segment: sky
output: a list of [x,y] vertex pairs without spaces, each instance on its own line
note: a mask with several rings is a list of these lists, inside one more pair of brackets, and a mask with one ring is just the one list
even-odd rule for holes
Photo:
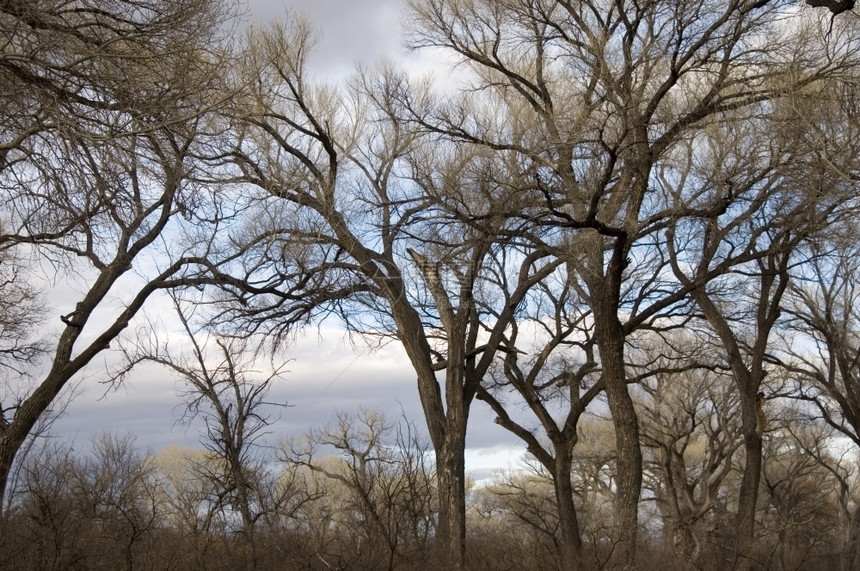
[[408,54],[402,46],[402,22],[405,0],[246,0],[248,4],[248,19],[252,25],[264,25],[274,20],[281,19],[290,14],[307,17],[318,34],[316,47],[309,63],[309,69],[333,78],[346,76],[352,73],[358,63],[369,67],[383,58],[399,61]]
[[[268,400],[290,405],[285,408],[271,410],[274,421],[268,437],[270,445],[329,423],[338,411],[357,412],[360,407],[382,410],[392,422],[407,417],[426,434],[414,373],[402,349],[395,343],[373,351],[360,343],[354,346],[335,324],[307,330],[288,351],[290,360],[284,378],[274,385]],[[102,383],[107,357],[95,360],[76,388],[76,396],[53,428],[53,434],[73,441],[77,450],[86,450],[94,437],[105,431],[134,435],[140,450],[156,452],[172,444],[198,446],[203,422],[180,424],[184,407],[179,395],[181,383],[163,369],[151,365],[139,367],[122,387],[113,390]],[[351,74],[358,63],[370,68],[383,57],[417,69],[433,65],[409,55],[401,46],[402,0],[249,0],[249,20],[252,25],[263,25],[290,12],[305,14],[320,34],[309,67],[328,79],[337,80]],[[523,457],[523,447],[517,439],[496,425],[487,405],[476,401],[472,410],[467,441],[467,473],[477,481],[488,477],[493,470],[516,469]]]

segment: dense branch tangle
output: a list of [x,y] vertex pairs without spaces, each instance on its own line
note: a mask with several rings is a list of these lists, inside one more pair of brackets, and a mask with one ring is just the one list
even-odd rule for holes
[[[736,180],[715,161],[700,179],[682,176],[661,180],[660,173],[696,158],[700,137],[710,132],[723,133],[768,109],[775,100],[828,79],[842,65],[851,65],[842,54],[808,43],[803,46],[822,57],[814,60],[792,48],[786,38],[777,45],[767,40],[790,33],[779,22],[784,3],[736,0],[731,2],[568,2],[560,0],[512,0],[503,2],[434,0],[411,3],[418,20],[412,31],[413,46],[443,48],[467,69],[471,89],[432,108],[404,100],[416,125],[450,139],[507,157],[521,194],[505,212],[532,224],[526,235],[564,261],[590,311],[598,362],[616,429],[619,480],[614,512],[624,549],[618,551],[621,560],[633,561],[642,463],[636,414],[627,388],[625,340],[641,328],[668,328],[692,308],[686,300],[736,265],[750,264],[750,271],[775,276],[785,259],[771,253],[764,242],[790,248],[803,231],[768,237],[759,222],[787,222],[802,210],[762,208],[772,195],[774,206],[781,201],[779,164],[744,163],[744,179]],[[670,275],[665,244],[676,236],[664,230],[720,218],[740,232],[752,232],[751,247],[733,250],[734,236],[723,233],[717,241],[732,254],[718,263],[704,265],[692,279],[678,272]],[[751,457],[755,442],[755,398],[759,383],[750,381],[743,388]],[[742,497],[742,512],[755,503],[753,495]],[[745,511],[742,532],[751,535],[751,521]],[[767,330],[770,317],[760,317]],[[784,285],[773,282],[778,295]]]
[[[569,475],[585,409],[605,394],[614,425],[614,475],[600,484],[612,496],[615,524],[592,546],[613,545],[608,566],[635,562],[643,468],[642,441],[667,452],[662,477],[687,497],[664,495],[679,526],[694,527],[709,514],[711,487],[692,500],[695,476],[682,468],[681,442],[640,433],[633,386],[664,375],[681,384],[698,369],[730,369],[738,396],[746,460],[735,515],[737,561],[748,561],[766,427],[756,414],[766,367],[778,362],[769,349],[802,245],[846,214],[855,180],[854,154],[841,155],[842,142],[809,152],[809,140],[841,133],[832,116],[804,117],[797,109],[849,75],[856,50],[847,34],[833,47],[803,18],[788,25],[788,3],[773,0],[683,1],[433,0],[414,3],[413,46],[442,48],[461,63],[471,87],[438,98],[390,69],[360,74],[342,88],[313,82],[306,67],[311,33],[302,22],[252,31],[238,63],[217,67],[220,46],[200,39],[219,20],[194,0],[152,4],[134,0],[5,4],[0,9],[6,42],[0,73],[14,88],[4,93],[1,172],[5,210],[0,247],[11,255],[38,251],[50,263],[85,262],[94,277],[75,307],[63,311],[52,370],[36,392],[2,404],[2,459],[9,458],[64,384],[110,344],[157,289],[206,284],[211,322],[241,336],[266,333],[276,346],[304,324],[337,318],[351,333],[401,342],[413,368],[436,458],[439,560],[455,568],[465,565],[465,437],[472,400],[479,397],[492,407],[500,425],[522,438],[553,481],[565,567],[581,567],[584,552]],[[106,327],[99,330],[93,317],[133,271],[145,278]],[[695,360],[671,336],[686,328],[724,352],[718,363]],[[713,438],[714,460],[702,473],[720,482],[737,440]],[[658,359],[633,359],[650,334],[662,348]],[[502,395],[511,388],[533,418],[518,418]]]
[[[440,502],[438,541],[441,556],[455,566],[463,564],[465,532],[464,442],[470,404],[498,352],[506,350],[504,333],[529,291],[561,264],[543,251],[530,248],[503,255],[497,240],[510,221],[492,208],[512,194],[513,184],[483,176],[495,161],[461,146],[425,137],[412,125],[401,120],[403,79],[388,70],[375,82],[368,76],[355,78],[350,91],[342,94],[308,81],[304,68],[308,38],[306,29],[299,24],[292,29],[276,28],[254,36],[246,67],[255,88],[235,111],[243,125],[232,154],[243,179],[261,191],[262,222],[237,240],[261,243],[245,281],[260,281],[295,296],[302,290],[319,305],[306,305],[306,313],[293,315],[295,324],[317,315],[335,315],[351,330],[367,335],[396,338],[404,347],[417,376],[418,387],[435,453]],[[229,314],[254,328],[270,322],[268,307],[234,305]],[[482,224],[465,220],[447,203],[468,204]],[[498,275],[511,284],[510,296],[500,300],[495,293]],[[322,280],[302,281],[308,275],[320,276]],[[481,195],[493,197],[482,204]]]
[[117,338],[156,291],[205,281],[200,269],[207,266],[220,206],[200,179],[208,179],[212,144],[217,134],[211,109],[222,93],[217,82],[219,27],[229,15],[229,6],[204,1],[148,2],[132,0],[71,2],[58,0],[42,2],[4,2],[0,8],[3,127],[0,136],[0,192],[4,208],[0,249],[15,260],[26,257],[49,272],[47,284],[74,283],[65,296],[72,302],[58,318],[52,307],[42,328],[47,358],[31,384],[21,377],[4,382],[3,424],[0,433],[0,487],[3,491],[17,451],[69,381]]

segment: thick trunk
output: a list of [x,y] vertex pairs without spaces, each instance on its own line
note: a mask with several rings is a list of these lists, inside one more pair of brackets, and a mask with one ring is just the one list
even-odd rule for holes
[[444,563],[443,567],[447,569],[463,569],[465,565],[465,533],[466,529],[465,516],[465,462],[464,458],[465,440],[464,436],[448,438],[443,450],[437,451],[437,482],[439,494],[439,518],[436,539],[436,547],[440,562]]
[[619,533],[620,553],[625,563],[630,564],[635,560],[638,525],[638,507],[642,478],[642,459],[639,444],[638,424],[632,402],[626,388],[622,387],[619,391],[616,387],[616,394],[608,397],[616,432],[617,466],[616,493],[614,508],[614,519]]
[[[743,473],[738,498],[738,506],[733,529],[730,533],[735,539],[734,567],[741,569],[749,568],[753,563],[751,557],[754,544],[756,511],[762,466],[762,436],[765,426],[757,394],[764,375],[763,368],[764,350],[769,332],[778,313],[776,302],[765,295],[760,302],[766,305],[760,309],[759,324],[755,348],[748,360],[728,321],[704,290],[699,289],[691,292],[703,311],[708,321],[720,338],[726,351],[726,357],[731,368],[741,401],[741,408],[745,457]],[[761,317],[769,307],[770,313]]]
[[[612,259],[599,279],[594,279],[599,275],[593,271],[589,281],[589,290],[592,296],[591,307],[594,313],[595,333],[601,364],[602,377],[615,432],[616,456],[616,491],[614,503],[614,520],[616,548],[614,549],[615,561],[622,566],[631,566],[635,563],[638,526],[638,509],[642,480],[642,457],[640,445],[638,419],[632,399],[627,388],[624,350],[626,335],[619,318],[620,288],[626,256],[624,238],[616,237]],[[593,245],[591,265],[595,268],[602,267],[605,251],[604,240],[597,240]]]
[[614,517],[619,545],[618,554],[624,564],[631,564],[635,561],[638,524],[638,508],[642,479],[642,456],[640,446],[638,420],[633,403],[627,388],[624,366],[624,333],[616,315],[611,314],[602,317],[601,332],[599,344],[606,393],[615,431],[617,460],[616,479],[616,493],[614,505]]
[[754,537],[756,508],[762,467],[762,440],[754,434],[745,436],[744,446],[745,452],[744,470],[739,493],[738,510],[736,517],[736,528],[739,538],[751,543]]
[[403,302],[403,298],[398,298],[399,302],[393,304],[399,337],[418,375],[418,390],[430,437],[433,444],[436,463],[435,467],[438,492],[438,520],[435,539],[435,544],[439,559],[447,569],[463,569],[465,565],[465,441],[470,399],[464,393],[463,384],[462,355],[457,355],[457,343],[449,343],[451,361],[461,363],[456,366],[449,364],[446,373],[445,405],[431,360],[432,352],[423,331],[421,321],[414,309]]
[[110,342],[125,329],[131,319],[141,307],[151,292],[139,293],[118,318],[72,359],[73,349],[89,317],[113,285],[131,266],[126,257],[118,256],[116,261],[103,270],[82,301],[76,304],[76,322],[68,322],[57,343],[51,370],[44,379],[16,409],[10,422],[4,418],[0,424],[0,522],[5,508],[8,481],[16,456],[44,413],[49,409],[68,381],[96,356],[107,348]]
[[[43,414],[50,406],[65,384],[69,376],[57,373],[60,367],[55,366],[53,370],[28,398],[17,408],[11,422],[0,425],[0,521],[3,521],[4,512],[6,505],[8,492],[7,487],[16,456]],[[61,343],[61,347],[69,343]]]
[[748,569],[752,564],[752,550],[754,546],[756,510],[762,467],[762,440],[753,397],[746,396],[742,405],[744,434],[744,446],[745,456],[743,473],[738,498],[738,506],[735,522],[736,546],[736,566],[741,569]]
[[674,539],[679,517],[677,508],[670,498],[674,492],[667,486],[661,493],[655,491],[655,505],[658,512],[661,524],[660,543],[660,549],[665,553],[672,553],[674,550]]
[[851,521],[847,523],[849,528],[847,534],[847,542],[843,550],[841,567],[843,571],[850,571],[860,569],[860,506],[851,515]]
[[569,453],[557,449],[557,454],[553,479],[559,519],[559,525],[560,535],[559,540],[562,569],[576,570],[581,568],[581,541],[576,510],[573,498],[573,492],[571,482],[571,472],[572,460]]
[[258,568],[257,560],[255,531],[255,521],[254,516],[250,507],[250,501],[248,496],[247,489],[239,491],[239,496],[240,510],[243,522],[242,531],[245,542],[245,558],[246,570],[251,571]]

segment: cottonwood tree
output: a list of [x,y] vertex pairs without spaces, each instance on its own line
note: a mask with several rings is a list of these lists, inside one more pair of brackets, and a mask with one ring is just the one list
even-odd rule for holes
[[[741,203],[751,207],[715,211],[691,225],[673,223],[670,227],[670,256],[676,276],[683,282],[692,284],[699,275],[721,265],[734,266],[733,272],[693,290],[692,295],[722,346],[736,386],[743,424],[744,458],[743,480],[740,486],[736,520],[739,558],[747,558],[753,536],[762,461],[762,433],[765,428],[757,406],[765,377],[770,346],[782,308],[782,299],[790,279],[789,269],[795,252],[810,224],[821,225],[829,218],[827,211],[837,203],[819,196],[805,197],[784,180],[778,166],[785,156],[780,152],[760,158],[766,166],[758,172],[750,171],[746,182],[737,182],[738,174],[730,174],[731,182],[723,193],[748,197]],[[753,148],[740,146],[745,157],[725,155],[729,146],[737,150],[743,137],[739,132],[735,139],[718,146],[725,174],[731,173],[732,167],[756,156]],[[750,141],[754,147],[762,139],[753,136]],[[746,256],[748,263],[740,263]]]
[[[785,310],[791,321],[784,343],[789,355],[777,361],[797,380],[803,381],[796,387],[797,395],[814,403],[826,421],[859,446],[860,409],[854,395],[856,380],[858,314],[860,305],[855,283],[860,269],[856,261],[858,232],[854,201],[848,201],[842,217],[836,218],[826,231],[813,236],[803,244],[799,254],[803,262],[794,268]],[[831,184],[851,194],[860,180],[860,164],[856,158],[860,149],[860,114],[857,95],[858,79],[856,69],[831,84],[826,99],[817,93],[799,94],[792,105],[797,123],[803,126],[801,133],[791,133],[815,150],[814,159],[820,185]],[[808,112],[806,102],[812,99],[822,100],[822,104]],[[815,400],[818,393],[823,400]]]
[[[848,221],[839,229],[831,227],[827,240],[823,237],[810,244],[809,257],[800,274],[802,278],[792,284],[785,312],[791,317],[793,338],[790,352],[778,361],[793,381],[791,395],[812,407],[809,414],[818,418],[835,431],[852,442],[854,451],[860,442],[860,401],[857,396],[860,345],[857,341],[860,300],[856,287],[858,276],[857,255],[853,221]],[[848,569],[855,565],[860,554],[860,513],[849,497],[841,500],[847,537],[843,550],[843,568]],[[849,496],[842,475],[842,496]],[[817,457],[824,457],[819,450]]]
[[[858,524],[857,517],[858,495],[858,472],[860,468],[853,448],[846,448],[839,445],[838,431],[831,426],[823,424],[801,406],[786,407],[786,419],[780,428],[782,439],[790,439],[790,444],[802,455],[800,461],[812,459],[822,468],[820,472],[808,469],[820,486],[805,491],[811,499],[803,498],[797,507],[798,512],[805,510],[810,513],[798,515],[795,519],[803,519],[809,529],[800,544],[823,543],[825,552],[831,554],[839,552],[842,569],[846,571],[856,566],[858,554]],[[780,457],[775,453],[775,464],[779,467]],[[828,492],[827,496],[822,499],[819,492]],[[765,471],[770,470],[770,465],[765,465]],[[776,446],[780,446],[780,441],[775,439]],[[816,516],[822,521],[817,521],[811,516]],[[788,527],[794,522],[787,522]]]
[[[2,538],[2,562],[5,567],[21,566],[26,557],[36,557],[50,566],[61,566],[83,558],[77,534],[84,526],[74,504],[68,483],[74,480],[76,464],[71,449],[50,441],[41,441],[36,449],[39,455],[37,463],[33,455],[28,455],[26,463],[18,469],[18,501],[15,509],[8,508],[4,516],[8,519],[4,524],[8,527]],[[26,550],[21,547],[25,545],[30,547]]]
[[536,569],[555,569],[568,567],[559,557],[565,549],[559,544],[563,539],[560,530],[559,511],[555,503],[555,493],[552,479],[541,467],[527,466],[507,473],[495,475],[491,483],[475,489],[472,504],[478,529],[492,529],[492,536],[506,537],[508,541],[519,543],[522,547],[519,554],[521,560],[512,560],[511,565]]
[[[436,0],[410,3],[415,17],[411,44],[417,47],[441,48],[472,72],[466,94],[432,110],[414,104],[412,120],[459,143],[519,156],[520,169],[530,173],[530,183],[519,188],[533,206],[523,209],[523,198],[508,211],[509,217],[530,220],[534,226],[559,229],[550,244],[576,277],[593,315],[593,335],[609,405],[616,425],[618,476],[615,511],[618,528],[625,540],[618,560],[634,561],[642,464],[638,424],[625,373],[625,338],[726,269],[713,268],[685,281],[658,271],[632,287],[627,287],[638,266],[666,268],[663,228],[671,220],[694,219],[723,205],[723,199],[685,187],[685,180],[675,179],[682,192],[666,192],[658,182],[658,170],[676,161],[672,155],[706,128],[718,128],[726,113],[755,106],[783,94],[789,87],[809,83],[836,64],[832,53],[804,51],[807,46],[778,50],[767,44],[785,32],[780,27],[786,3],[737,0],[730,2],[571,2],[560,0],[512,0],[503,2]],[[787,46],[782,37],[775,46]]]
[[[733,112],[742,120],[701,135],[697,146],[674,175],[674,180],[685,180],[689,190],[696,189],[709,205],[694,219],[670,223],[668,230],[668,251],[674,274],[683,283],[703,282],[702,276],[724,266],[732,271],[691,290],[691,295],[723,347],[740,397],[744,440],[744,467],[735,522],[738,558],[747,557],[755,531],[755,517],[762,462],[762,420],[757,404],[769,361],[785,306],[784,297],[797,267],[803,260],[803,246],[830,229],[853,210],[853,191],[823,151],[831,147],[809,146],[809,137],[815,132],[803,118],[802,102],[831,98],[835,78],[857,67],[855,62],[837,47],[819,45],[821,29],[816,22],[799,22],[795,37],[807,47],[810,59],[800,59],[795,65],[808,79],[760,108],[768,112],[767,118],[738,109]],[[838,41],[850,51],[851,37],[844,34]],[[666,176],[666,185],[682,193],[681,186]],[[699,164],[717,166],[701,170]]]
[[[477,532],[493,551],[505,548],[492,542],[516,541],[524,535],[529,538],[520,549],[502,557],[518,567],[562,569],[573,568],[604,568],[617,545],[617,535],[613,531],[611,507],[614,485],[613,475],[615,458],[611,422],[595,416],[586,415],[577,422],[576,440],[569,451],[555,452],[550,440],[536,454],[529,453],[521,466],[507,472],[496,473],[489,484],[475,488],[470,504]],[[554,454],[563,458],[570,456],[567,484],[557,482],[559,478],[537,457]],[[571,557],[568,532],[563,527],[576,524],[575,558]],[[576,518],[566,524],[561,517],[571,518],[571,508],[558,506],[559,501],[571,502]],[[567,497],[559,495],[559,489],[566,490]],[[508,418],[499,423],[505,424],[512,421]],[[549,440],[547,436],[542,436],[539,441]]]
[[171,530],[172,535],[165,538],[164,551],[172,555],[168,560],[173,564],[195,568],[212,567],[217,557],[214,553],[219,538],[225,533],[226,525],[222,518],[224,512],[220,509],[218,484],[205,476],[208,471],[205,467],[212,457],[206,450],[179,447],[174,445],[159,451],[151,458],[158,475],[156,485],[161,501],[162,524]]
[[852,526],[846,503],[850,498],[852,460],[835,444],[833,428],[817,421],[799,407],[797,401],[782,400],[768,403],[768,412],[771,425],[764,444],[765,450],[762,478],[763,512],[760,516],[764,542],[767,547],[766,559],[761,560],[765,567],[797,568],[805,566],[819,566],[828,559],[834,560],[836,554],[845,569],[850,568],[851,549],[849,544]]
[[[555,488],[555,505],[558,510],[559,533],[558,538],[562,566],[574,568],[583,564],[582,535],[574,502],[571,470],[578,455],[575,448],[579,439],[579,424],[591,404],[603,393],[604,381],[597,357],[597,342],[593,335],[592,313],[569,274],[560,270],[531,289],[526,307],[518,313],[518,320],[511,324],[507,337],[508,345],[519,349],[507,354],[502,365],[491,370],[491,379],[479,391],[479,399],[486,401],[497,415],[495,422],[523,440],[529,452],[550,476]],[[627,384],[648,383],[651,378],[692,371],[703,363],[694,354],[666,356],[684,345],[676,339],[658,337],[651,357],[628,365]],[[518,407],[510,395],[512,388],[523,402]],[[529,409],[534,419],[523,419],[523,408]],[[647,344],[646,339],[635,341],[640,347]],[[504,291],[504,284],[500,284],[499,291]]]
[[[825,422],[852,440],[855,446],[860,445],[860,411],[855,393],[858,381],[858,311],[860,298],[856,289],[856,280],[858,276],[857,251],[852,232],[838,245],[819,243],[813,250],[819,252],[805,265],[804,280],[796,283],[792,289],[792,303],[786,311],[796,319],[796,329],[799,341],[791,357],[781,362],[799,382],[796,387],[796,396],[813,404]],[[804,341],[813,345],[802,346]],[[821,252],[822,245],[827,251]]]
[[[223,286],[224,296],[237,301],[214,319],[244,325],[245,329],[284,333],[314,317],[335,314],[352,332],[400,342],[412,364],[435,456],[439,506],[436,540],[441,559],[454,567],[463,567],[465,555],[465,494],[464,449],[470,407],[481,382],[497,354],[505,351],[504,333],[529,289],[559,265],[537,249],[526,249],[505,268],[513,285],[507,304],[488,319],[480,306],[492,303],[492,285],[484,277],[487,257],[494,251],[495,229],[510,223],[494,212],[501,205],[516,199],[517,191],[492,177],[496,159],[433,139],[421,140],[417,131],[399,120],[403,113],[395,95],[406,90],[405,81],[391,72],[360,77],[345,90],[313,82],[305,65],[310,44],[308,30],[299,24],[251,34],[244,76],[251,88],[244,99],[235,103],[234,115],[243,122],[231,153],[239,174],[261,207],[235,241],[247,255]],[[446,200],[467,202],[484,221],[480,227],[464,223],[443,208]]]
[[0,32],[3,36],[0,70],[3,88],[0,185],[3,206],[0,245],[4,258],[29,258],[45,277],[46,287],[64,285],[57,307],[44,310],[46,360],[31,369],[33,382],[18,376],[5,384],[0,425],[0,501],[16,454],[29,434],[70,380],[110,346],[155,291],[187,283],[189,270],[197,274],[219,212],[212,205],[216,197],[196,181],[204,176],[206,145],[218,133],[206,114],[221,97],[217,45],[230,5],[202,0],[150,2],[143,0],[95,0],[72,3],[59,0],[39,2],[4,2],[0,8]]
[[[858,297],[855,284],[857,277],[857,236],[855,195],[860,173],[857,157],[860,150],[860,126],[857,95],[857,67],[845,71],[839,77],[829,82],[824,90],[798,93],[789,101],[794,125],[789,134],[814,151],[805,159],[811,174],[807,177],[816,184],[844,190],[847,195],[841,217],[835,217],[826,230],[812,236],[802,244],[797,257],[803,261],[794,267],[783,310],[789,321],[781,339],[785,352],[771,358],[785,372],[793,382],[791,395],[810,404],[823,421],[857,445],[860,422],[856,385]],[[859,554],[860,522],[854,510],[847,520],[852,531],[844,552],[843,565],[847,568],[855,565]],[[851,33],[852,28],[847,21],[834,23],[835,46],[841,34]],[[808,105],[809,100],[818,102],[814,107]]]
[[[91,536],[84,542],[93,560],[97,561],[103,557],[112,559],[111,565],[131,571],[139,566],[147,567],[155,564],[153,544],[158,525],[162,518],[160,499],[156,491],[154,468],[151,457],[140,453],[134,445],[135,439],[132,435],[119,436],[106,433],[93,440],[93,453],[78,462],[78,470],[69,488],[78,496],[84,511],[83,516],[92,522]],[[107,555],[99,551],[106,546],[110,549]]]

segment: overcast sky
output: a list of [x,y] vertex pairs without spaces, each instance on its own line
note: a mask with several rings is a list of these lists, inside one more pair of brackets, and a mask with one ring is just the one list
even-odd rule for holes
[[353,72],[357,63],[371,66],[381,58],[399,60],[406,54],[401,41],[401,25],[405,0],[247,0],[249,7],[249,19],[252,24],[258,25],[284,18],[290,13],[307,17],[318,34],[316,47],[309,63],[309,69],[333,77],[348,75]]
[[[401,348],[396,343],[373,352],[365,347],[353,348],[342,332],[331,326],[306,332],[290,351],[289,372],[270,394],[269,401],[289,403],[289,408],[271,411],[281,419],[272,426],[271,442],[298,435],[329,422],[337,410],[357,411],[361,406],[383,410],[392,421],[405,415],[426,433],[414,372]],[[186,427],[177,422],[182,416],[183,406],[178,394],[179,382],[165,371],[154,366],[141,367],[119,391],[107,391],[98,381],[104,378],[104,363],[97,359],[91,366],[66,414],[56,425],[54,432],[60,436],[73,438],[77,449],[86,450],[92,437],[104,431],[134,434],[141,449],[155,452],[171,444],[197,446],[202,426],[199,422]],[[384,57],[409,65],[422,65],[409,60],[401,46],[402,0],[249,0],[249,20],[256,25],[267,23],[291,11],[305,14],[321,33],[311,64],[315,71],[332,79],[351,74],[358,62],[369,67]],[[492,468],[514,467],[523,453],[517,440],[495,424],[487,406],[480,402],[474,403],[467,443],[467,470],[475,479],[486,477]]]

